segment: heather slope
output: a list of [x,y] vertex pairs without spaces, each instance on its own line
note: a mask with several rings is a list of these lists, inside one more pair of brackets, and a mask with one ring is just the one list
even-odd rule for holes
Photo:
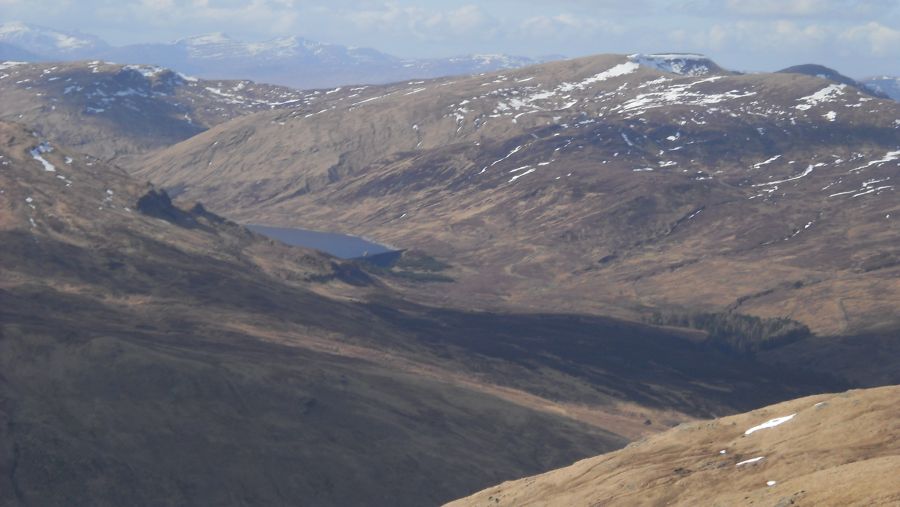
[[764,366],[751,358],[730,356],[692,341],[691,335],[629,322],[573,315],[475,313],[427,307],[404,300],[377,276],[324,255],[270,242],[197,206],[187,210],[172,205],[166,195],[101,162],[34,136],[31,130],[5,123],[0,124],[0,262],[4,267],[0,281],[0,399],[2,426],[0,503],[58,505],[245,503],[344,505],[370,504],[373,498],[396,505],[436,504],[489,484],[562,465],[572,460],[623,446],[627,441],[695,417],[726,413],[840,385],[832,379]]
[[493,487],[448,505],[458,506],[505,505],[563,505],[568,506],[611,505],[893,505],[900,501],[900,484],[895,480],[900,461],[900,410],[896,404],[900,389],[894,386],[874,389],[808,397],[721,419],[690,423],[632,444],[620,451],[577,462],[569,467]]

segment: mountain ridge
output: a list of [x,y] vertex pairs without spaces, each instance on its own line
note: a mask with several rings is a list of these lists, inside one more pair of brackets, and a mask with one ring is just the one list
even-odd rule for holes
[[[557,292],[559,305],[624,316],[671,304],[687,313],[710,304],[724,312],[743,311],[762,317],[786,317],[801,321],[820,334],[859,332],[864,325],[898,325],[881,296],[898,291],[891,261],[895,189],[891,175],[900,151],[900,113],[895,102],[878,99],[852,87],[804,74],[716,74],[686,77],[639,65],[624,55],[604,55],[488,75],[407,85],[329,110],[310,119],[283,111],[239,118],[147,158],[138,171],[142,176],[176,188],[236,219],[266,224],[359,232],[397,245],[422,249],[456,266],[458,283],[441,293],[442,304],[454,299],[537,308]],[[884,262],[856,258],[859,250],[835,248],[850,223],[882,245]],[[636,299],[636,306],[627,311],[586,296],[593,286],[615,287],[610,300]],[[253,171],[254,189],[240,183],[260,159],[273,162]],[[736,284],[735,273],[744,273],[761,261],[758,274]],[[286,149],[280,135],[310,140]],[[264,141],[234,145],[248,131]],[[821,264],[801,266],[797,260],[813,253]],[[486,265],[497,275],[488,284],[479,273]],[[705,290],[681,291],[700,279]],[[861,306],[842,306],[837,302],[850,297]],[[235,147],[231,150],[209,149],[215,142]],[[783,259],[774,274],[773,257]],[[558,291],[543,284],[554,278]]]
[[141,153],[183,140],[229,119],[256,111],[303,105],[316,112],[330,101],[353,95],[351,89],[298,91],[290,88],[256,83],[244,80],[203,80],[164,68],[150,65],[114,64],[94,60],[69,63],[36,63],[14,62],[0,63],[0,101],[3,105],[2,119],[25,123],[41,132],[45,137],[105,160]]
[[833,81],[842,84],[855,87],[874,96],[881,98],[890,98],[896,100],[890,95],[883,92],[877,88],[870,87],[865,80],[856,80],[840,73],[834,69],[822,65],[814,64],[803,64],[793,66],[777,71],[780,73],[796,73],[819,77]]

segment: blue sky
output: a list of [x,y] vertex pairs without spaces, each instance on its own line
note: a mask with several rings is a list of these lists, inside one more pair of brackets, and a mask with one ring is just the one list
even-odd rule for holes
[[371,47],[404,57],[446,56],[474,52],[499,52],[532,56],[559,54],[573,56],[611,52],[691,51],[707,54],[726,67],[741,70],[772,70],[793,64],[813,62],[826,64],[856,77],[875,74],[900,74],[900,0],[497,0],[466,1],[439,0],[0,0],[0,12],[5,21],[18,20],[47,26],[96,34],[114,44],[171,40],[206,32],[221,31],[239,39],[260,40],[287,35],[297,35],[320,41]]

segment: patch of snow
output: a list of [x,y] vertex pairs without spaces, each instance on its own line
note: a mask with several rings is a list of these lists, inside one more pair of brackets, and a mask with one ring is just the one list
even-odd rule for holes
[[351,104],[351,107],[359,106],[359,105],[363,104],[376,100],[386,97],[388,95],[383,95],[381,96],[377,96],[373,97]]
[[851,170],[850,172],[857,172],[872,166],[900,159],[900,150],[897,151],[889,152],[881,159],[869,162],[865,165],[856,168]]
[[825,165],[824,163],[819,163],[815,164],[811,164],[799,175],[782,180],[773,181],[759,184],[754,184],[753,187],[769,186],[779,184],[796,180],[804,177],[812,173],[815,168]]
[[754,164],[752,167],[755,169],[759,169],[761,167],[765,165],[767,165],[779,159],[782,155],[779,154],[762,162]]
[[130,70],[135,71],[139,73],[146,78],[152,78],[166,71],[167,70],[159,66],[149,65],[127,65],[122,68],[125,70]]
[[767,481],[766,485],[769,487],[775,486],[777,483],[776,481],[770,480],[771,481]]
[[629,62],[619,64],[605,71],[585,79],[578,83],[564,83],[557,88],[563,92],[568,92],[576,90],[583,90],[588,86],[592,84],[632,73],[638,70],[640,66],[637,63],[629,61]]
[[797,105],[796,104],[795,109],[802,110],[807,110],[819,104],[832,101],[839,96],[843,94],[847,85],[843,84],[831,84],[811,95],[800,98],[797,100],[805,103]]
[[532,168],[520,174],[516,175],[511,178],[510,178],[508,182],[511,183],[524,176],[536,171],[536,168]]
[[745,431],[744,435],[749,435],[757,431],[761,430],[775,427],[780,425],[786,422],[791,420],[797,413],[786,416],[772,419],[762,424],[753,427]]
[[689,76],[697,76],[709,74],[711,70],[708,64],[708,60],[705,56],[697,54],[634,54],[627,57],[632,61],[640,65],[666,72]]
[[518,152],[524,147],[520,145],[515,148],[504,157],[495,161],[488,166],[484,167],[479,174],[484,173],[487,169],[496,165],[501,162],[505,161]]
[[0,70],[5,70],[11,68],[15,66],[26,65],[27,63],[28,62],[14,61],[3,61],[5,62],[0,62]]
[[737,463],[736,466],[741,466],[758,462],[764,459],[764,456],[759,456],[761,457],[757,457],[743,461]]
[[43,158],[42,154],[52,152],[52,147],[47,143],[45,142],[40,144],[29,152],[32,157],[43,165],[45,171],[50,172],[56,172],[55,166],[45,159]]
[[[733,90],[721,93],[705,93],[692,89],[697,85],[716,81],[722,78],[720,75],[698,80],[688,83],[676,84],[661,88],[660,90],[638,95],[622,104],[621,108],[623,112],[640,113],[650,109],[673,105],[689,105],[704,106],[721,103],[721,102],[753,96],[757,92]],[[695,124],[706,124],[702,122],[692,119]]]

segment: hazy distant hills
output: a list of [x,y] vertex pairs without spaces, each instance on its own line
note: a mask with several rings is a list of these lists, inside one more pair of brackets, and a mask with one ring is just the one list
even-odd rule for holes
[[17,48],[28,53],[42,58],[58,60],[67,59],[88,58],[90,54],[108,49],[109,45],[97,37],[79,32],[65,32],[20,22],[9,22],[0,24],[0,42]]
[[531,58],[503,55],[470,55],[447,58],[421,59],[402,59],[368,48],[356,48],[307,40],[299,37],[284,37],[262,42],[246,42],[234,40],[221,32],[186,38],[170,43],[154,43],[114,47],[93,36],[77,33],[70,33],[18,22],[0,24],[0,40],[7,48],[0,47],[0,55],[7,54],[3,59],[20,59],[30,61],[64,61],[97,59],[121,63],[148,64],[166,67],[188,74],[211,79],[245,79],[300,88],[316,88],[361,83],[385,83],[409,79],[478,73],[525,66],[539,62]]
[[36,55],[17,46],[6,43],[0,43],[0,61],[35,61],[38,57]]
[[864,79],[862,82],[872,89],[891,97],[892,99],[900,101],[900,77],[890,76],[878,76]]

